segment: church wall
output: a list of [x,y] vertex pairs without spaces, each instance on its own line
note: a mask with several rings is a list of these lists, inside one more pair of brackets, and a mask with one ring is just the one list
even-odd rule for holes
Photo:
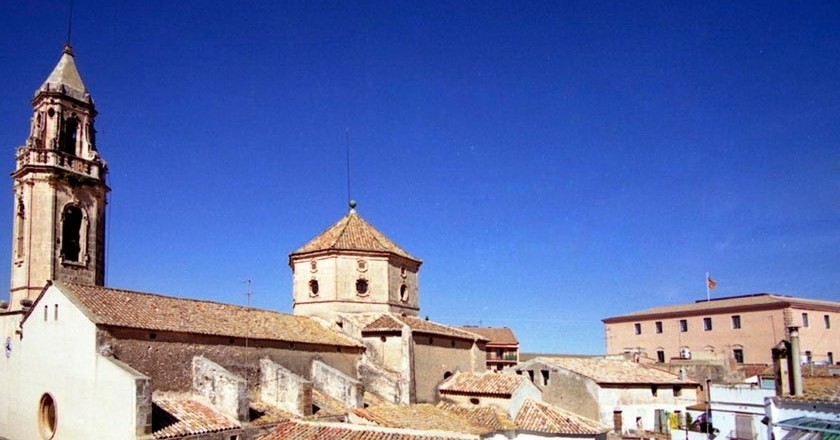
[[135,329],[111,329],[99,331],[98,342],[100,346],[110,346],[116,358],[151,377],[154,391],[189,391],[192,381],[190,370],[194,356],[203,356],[247,380],[249,389],[258,386],[260,375],[259,364],[261,359],[267,358],[303,378],[311,379],[311,362],[317,359],[351,377],[357,377],[357,368],[363,349],[359,348],[254,340],[246,341],[242,339],[223,337],[161,332],[154,333]]
[[96,328],[57,287],[51,286],[35,305],[22,327],[22,337],[15,345],[6,365],[3,377],[15,377],[15,387],[3,387],[0,399],[6,402],[6,410],[0,413],[0,437],[26,440],[39,438],[39,410],[45,395],[53,401],[57,416],[56,439],[89,438],[134,438],[139,428],[143,430],[145,415],[137,404],[143,400],[138,394],[138,385],[143,383],[144,378],[136,372],[116,365],[109,359],[97,353],[95,342]]
[[[417,316],[419,311],[419,284],[417,263],[406,260],[404,258],[392,257],[389,266],[388,271],[389,283],[390,287],[389,298],[392,303],[406,307],[405,313],[412,316]],[[407,287],[404,295],[400,292],[403,284]]]
[[[445,373],[454,373],[458,371],[464,371],[469,372],[474,371],[475,364],[472,353],[473,341],[458,339],[435,335],[435,336],[415,334],[413,340],[414,364],[413,368],[417,403],[436,403],[438,396],[437,388],[443,382]],[[481,363],[481,369],[485,368]]]

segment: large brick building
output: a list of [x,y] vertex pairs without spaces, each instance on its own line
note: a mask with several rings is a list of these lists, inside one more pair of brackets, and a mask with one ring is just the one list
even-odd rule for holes
[[833,363],[840,361],[840,302],[814,300],[762,293],[757,294],[698,301],[693,303],[659,307],[604,319],[607,354],[632,354],[664,363],[673,358],[729,358],[737,363],[772,364],[771,349],[784,339],[788,339],[787,331],[790,326],[799,326],[802,362]]

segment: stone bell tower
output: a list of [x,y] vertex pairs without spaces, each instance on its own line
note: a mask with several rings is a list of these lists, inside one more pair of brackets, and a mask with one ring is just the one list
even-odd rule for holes
[[34,300],[49,280],[60,280],[103,286],[105,270],[105,217],[108,188],[106,184],[107,166],[96,151],[94,121],[97,113],[92,99],[81,79],[75,63],[72,48],[69,43],[64,46],[59,62],[34,95],[30,132],[25,144],[16,150],[16,169],[13,173],[14,209],[10,303],[11,310],[20,309],[22,300]]

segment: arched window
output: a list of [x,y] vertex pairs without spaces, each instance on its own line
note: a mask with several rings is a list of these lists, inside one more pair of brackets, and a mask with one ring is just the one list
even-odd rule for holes
[[356,282],[356,286],[357,294],[360,296],[366,296],[368,293],[368,281],[365,279],[360,278]]
[[72,205],[65,208],[62,218],[62,229],[61,252],[61,256],[64,261],[75,262],[79,262],[80,258],[82,239],[82,223],[83,221],[82,210],[78,207]]
[[77,146],[79,122],[74,116],[66,120],[63,129],[62,136],[60,137],[59,150],[66,154],[75,155]]
[[406,302],[408,301],[408,288],[406,284],[401,284],[400,289],[400,297],[401,301]]
[[319,294],[319,284],[317,279],[312,279],[309,281],[310,295],[312,297],[317,297]]

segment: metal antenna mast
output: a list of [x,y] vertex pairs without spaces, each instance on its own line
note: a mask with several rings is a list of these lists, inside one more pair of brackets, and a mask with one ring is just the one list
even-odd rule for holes
[[346,158],[346,167],[347,189],[347,202],[350,203],[351,199],[351,188],[350,184],[351,180],[350,169],[350,154],[349,133],[349,129],[345,127]]
[[67,43],[70,43],[71,39],[72,26],[73,4],[73,0],[69,0],[69,7],[68,22],[67,39]]

